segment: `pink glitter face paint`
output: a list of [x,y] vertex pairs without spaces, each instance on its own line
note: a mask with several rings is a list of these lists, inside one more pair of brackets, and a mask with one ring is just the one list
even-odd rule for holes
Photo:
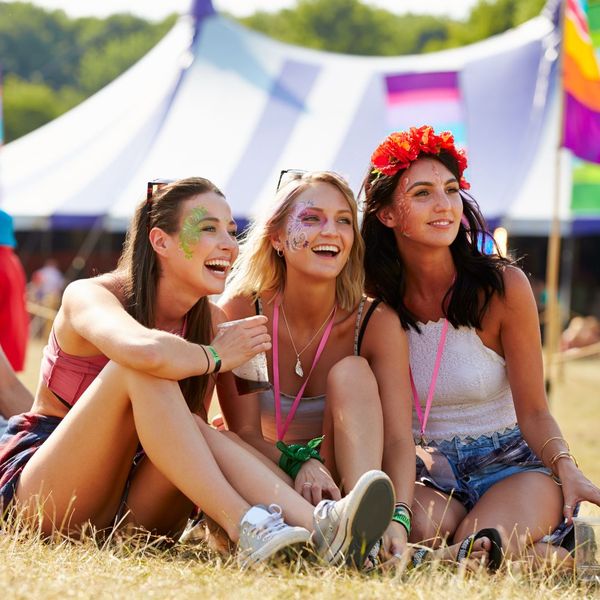
[[[300,201],[295,204],[288,215],[286,229],[286,238],[285,242],[286,248],[290,251],[297,251],[302,249],[308,247],[308,241],[306,232],[306,228],[313,226],[316,222],[311,217],[318,217],[317,213],[309,210],[315,204],[310,201]],[[309,215],[311,218],[307,219]]]

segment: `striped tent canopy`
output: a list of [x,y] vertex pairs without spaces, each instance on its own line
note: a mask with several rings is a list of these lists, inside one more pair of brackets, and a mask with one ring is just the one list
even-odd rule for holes
[[[357,192],[374,147],[392,130],[427,123],[437,128],[449,128],[468,151],[471,163],[466,175],[487,219],[494,224],[503,222],[512,233],[547,233],[551,214],[558,129],[555,76],[557,36],[553,19],[543,15],[499,36],[466,47],[425,55],[384,58],[345,56],[286,45],[249,30],[216,12],[209,0],[195,0],[192,9],[151,52],[111,84],[63,116],[5,147],[0,154],[1,205],[14,216],[18,228],[82,227],[99,221],[112,230],[125,230],[136,205],[144,195],[147,181],[159,177],[177,178],[192,175],[209,177],[224,191],[238,220],[248,220],[272,198],[280,170],[290,168],[335,170],[344,175]],[[566,194],[561,216],[569,224],[569,200]]]

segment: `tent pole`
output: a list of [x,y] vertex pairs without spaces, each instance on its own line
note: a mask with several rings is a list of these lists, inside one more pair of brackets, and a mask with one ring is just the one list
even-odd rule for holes
[[558,94],[559,110],[558,125],[559,129],[558,142],[556,150],[555,181],[551,224],[548,241],[546,273],[546,301],[544,337],[545,365],[545,374],[546,388],[549,395],[556,380],[556,373],[555,356],[559,349],[561,330],[561,319],[558,295],[561,235],[560,212],[561,187],[562,179],[562,152],[565,118],[563,79],[564,45],[564,25],[566,0],[562,0],[561,4],[559,22],[559,29],[562,35],[558,61]]

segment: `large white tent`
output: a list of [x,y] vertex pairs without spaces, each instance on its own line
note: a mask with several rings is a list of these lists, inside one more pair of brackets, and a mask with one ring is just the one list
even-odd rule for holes
[[[223,189],[238,219],[250,219],[272,195],[281,168],[332,169],[344,174],[357,192],[374,146],[393,129],[425,123],[442,126],[452,120],[469,152],[471,189],[489,220],[508,224],[513,233],[543,233],[548,231],[555,181],[555,158],[558,133],[555,94],[556,31],[551,19],[543,15],[499,36],[462,48],[424,55],[384,58],[347,56],[305,49],[274,41],[216,13],[210,0],[195,0],[190,15],[182,18],[151,52],[111,84],[63,116],[4,147],[0,153],[0,205],[13,215],[18,229],[86,226],[100,221],[111,230],[125,229],[137,202],[143,197],[147,181],[159,177],[206,176]],[[563,194],[562,218],[568,223],[568,194]]]

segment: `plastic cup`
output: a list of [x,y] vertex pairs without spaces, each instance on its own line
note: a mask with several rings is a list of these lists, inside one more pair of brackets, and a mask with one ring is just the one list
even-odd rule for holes
[[573,517],[575,536],[575,567],[577,579],[582,582],[600,584],[600,548],[597,541],[600,540],[600,517],[586,516]]
[[[267,358],[265,352],[260,352],[246,362],[232,370],[238,394],[245,395],[270,389],[268,374]],[[237,321],[230,321],[218,325],[218,328],[227,328],[237,323]]]

